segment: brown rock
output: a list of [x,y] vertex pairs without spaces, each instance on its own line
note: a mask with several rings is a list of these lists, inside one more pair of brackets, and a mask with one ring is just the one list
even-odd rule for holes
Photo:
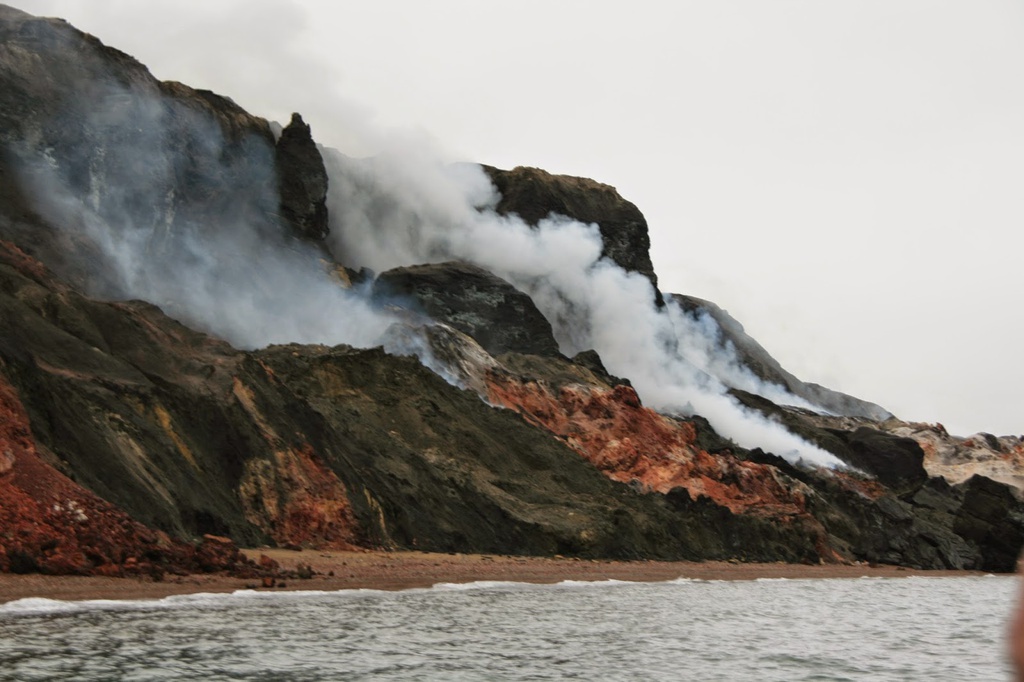
[[203,537],[195,552],[195,559],[197,567],[204,572],[214,572],[234,569],[243,558],[239,550],[232,540],[228,538],[208,534]]
[[258,564],[261,569],[272,572],[277,572],[280,567],[278,562],[264,554],[260,554],[258,561]]

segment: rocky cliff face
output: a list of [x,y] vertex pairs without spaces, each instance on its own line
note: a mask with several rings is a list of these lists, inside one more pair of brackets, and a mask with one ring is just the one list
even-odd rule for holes
[[[891,562],[913,566],[1011,570],[1024,536],[1020,438],[952,437],[941,426],[903,423],[878,406],[798,381],[714,304],[680,296],[657,298],[663,312],[673,306],[718,331],[711,348],[805,407],[786,406],[726,381],[732,399],[841,459],[849,468],[822,469],[735,444],[698,415],[660,413],[645,406],[627,377],[611,377],[595,350],[564,356],[544,315],[529,294],[486,269],[466,262],[413,263],[381,273],[364,287],[338,264],[360,266],[328,245],[327,173],[308,128],[297,115],[276,142],[270,125],[221,96],[155,80],[138,62],[57,20],[38,19],[0,5],[0,570],[124,574],[240,567],[227,542],[323,547],[374,547],[599,557]],[[487,210],[518,215],[534,227],[551,213],[598,225],[605,258],[656,283],[643,214],[604,184],[527,169],[485,169],[501,199]],[[328,322],[344,328],[382,326],[373,348],[291,342]],[[256,329],[259,340],[232,345],[208,332],[214,322],[229,332]],[[358,164],[340,164],[346,200],[357,201],[367,178],[351,181]],[[378,185],[366,202],[384,201],[374,238],[387,239],[389,205]],[[304,325],[286,326],[286,311],[309,307]],[[292,273],[320,273],[298,286],[287,281]],[[278,305],[267,318],[254,315],[266,300]]]
[[[208,536],[199,545],[192,545],[145,526],[124,511],[73,481],[58,470],[59,460],[48,450],[38,450],[28,415],[15,390],[0,372],[0,572],[67,574],[94,574],[112,576],[142,576],[160,580],[167,571],[178,573],[230,570],[254,573],[228,539]],[[11,368],[2,366],[4,374]]]
[[[100,303],[78,296],[10,244],[3,244],[2,348],[3,372],[15,384],[34,428],[31,435],[71,477],[151,527],[182,538],[215,532],[249,544],[273,543],[344,547],[352,544],[437,550],[633,557],[729,556],[723,541],[658,497],[608,479],[562,443],[507,410],[497,410],[442,380],[413,359],[342,347],[279,346],[248,354],[190,330],[143,303]],[[30,432],[22,419],[17,434],[26,443]]]

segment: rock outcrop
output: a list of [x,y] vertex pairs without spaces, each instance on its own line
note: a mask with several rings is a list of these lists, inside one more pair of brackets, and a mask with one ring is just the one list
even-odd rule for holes
[[[553,433],[610,478],[673,499],[692,512],[696,507],[739,536],[761,521],[771,529],[777,555],[787,560],[842,561],[857,560],[925,568],[974,568],[998,571],[1014,570],[1006,548],[1017,546],[1023,518],[1016,515],[1021,504],[1007,486],[990,481],[981,493],[966,495],[967,486],[951,486],[939,478],[928,478],[922,464],[922,449],[913,441],[862,426],[852,431],[819,427],[811,417],[773,405],[773,415],[787,414],[798,432],[847,461],[875,473],[799,468],[772,454],[746,450],[718,437],[703,420],[672,419],[643,407],[632,390],[625,386],[613,387],[583,368],[554,359],[539,360],[507,355],[501,357],[502,368],[489,370],[487,399],[519,411],[530,422]],[[743,557],[764,556],[764,544],[747,537]],[[799,537],[779,540],[784,528]],[[760,399],[750,404],[765,411],[767,401]],[[745,524],[741,531],[723,520]]]
[[328,178],[322,157],[311,135],[310,128],[298,113],[294,113],[288,126],[283,129],[275,147],[275,164],[277,171],[281,214],[295,232],[304,238],[316,242],[324,240],[329,232],[328,214],[326,204]]
[[982,476],[1007,485],[1020,492],[1024,492],[1024,439],[1020,436],[997,436],[983,433],[960,437],[948,433],[941,424],[913,423],[887,419],[880,427],[894,435],[913,439],[925,451],[924,465],[930,476],[939,476],[953,484],[962,483],[975,476]]
[[837,433],[845,442],[849,448],[849,453],[846,457],[846,461],[853,466],[869,473],[889,487],[897,491],[901,491],[919,486],[928,478],[924,465],[924,452],[914,440],[889,434],[867,427],[861,427],[851,432],[845,431]]
[[975,544],[981,549],[984,565],[992,570],[1009,572],[1015,570],[1024,536],[1021,525],[1024,518],[1024,504],[1009,487],[982,476],[976,475],[963,484],[963,502],[956,514],[955,528],[957,533]]
[[527,224],[534,225],[551,215],[565,216],[586,224],[597,224],[603,241],[602,256],[607,257],[628,271],[641,274],[651,281],[657,302],[660,306],[663,302],[650,256],[650,242],[646,220],[634,204],[622,198],[613,187],[589,179],[563,175],[554,175],[537,168],[525,167],[503,170],[488,166],[482,166],[502,197],[495,209],[501,214],[518,214]]
[[[732,391],[745,404],[786,425],[788,429],[869,474],[871,487],[860,490],[837,485],[844,477],[794,473],[820,490],[823,503],[814,514],[824,523],[830,534],[842,539],[841,550],[874,562],[923,566],[972,567],[995,571],[1013,571],[1023,538],[1022,489],[978,474],[966,480],[962,472],[978,470],[979,460],[996,460],[995,471],[1006,471],[1019,450],[1020,442],[1016,437],[993,438],[991,443],[983,437],[961,438],[950,436],[939,426],[913,425],[892,418],[879,422],[865,418],[824,415],[797,408],[778,406],[758,396]],[[750,454],[756,461],[771,461],[783,471],[792,467],[773,455]],[[956,467],[950,465],[958,456],[963,458]],[[942,462],[936,452],[943,451]]]
[[481,268],[464,262],[450,262],[398,268],[382,273],[375,281],[374,288],[378,297],[393,298],[400,304],[404,301],[412,301],[429,317],[449,325],[469,335],[485,350],[493,356],[512,351],[521,353],[551,356],[561,355],[550,324],[527,295],[500,278]]

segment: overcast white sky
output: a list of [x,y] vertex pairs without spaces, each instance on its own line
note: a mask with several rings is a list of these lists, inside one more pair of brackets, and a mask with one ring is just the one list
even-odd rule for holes
[[568,1],[384,0],[112,1],[6,0],[30,13],[61,16],[146,63],[155,75],[228,95],[254,113],[286,121],[291,111],[301,111],[319,141],[359,155],[392,134],[430,137],[453,158],[508,167],[530,165],[610,183],[644,212],[651,228],[652,256],[663,290],[709,298],[731,312],[783,365],[801,377],[879,403],[903,418],[944,423],[953,433],[1024,433],[1024,316],[1020,269],[1024,238],[1024,2],[1005,0],[787,0]]

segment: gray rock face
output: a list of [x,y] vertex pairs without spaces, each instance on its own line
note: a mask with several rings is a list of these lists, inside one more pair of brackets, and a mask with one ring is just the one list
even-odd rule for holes
[[742,324],[715,303],[695,297],[678,294],[669,294],[670,298],[680,305],[683,310],[693,316],[708,315],[715,321],[721,331],[720,346],[730,345],[734,348],[738,361],[764,381],[781,386],[790,392],[835,414],[847,416],[862,417],[880,421],[893,416],[887,410],[873,403],[812,383],[803,382],[782,367],[778,361],[754,339],[746,333]]
[[464,262],[450,262],[398,268],[382,273],[375,283],[375,293],[379,296],[412,299],[432,318],[445,323],[471,336],[491,355],[513,352],[550,356],[561,356],[550,325],[529,297],[504,280],[481,268]]
[[111,297],[127,295],[122,278],[138,276],[111,256],[113,249],[91,230],[99,222],[120,241],[147,255],[146,270],[174,269],[182,252],[192,252],[195,258],[218,260],[215,254],[196,252],[193,246],[215,233],[223,245],[246,233],[277,241],[287,236],[286,222],[313,239],[326,230],[326,174],[307,127],[298,120],[286,129],[277,148],[268,121],[250,114],[226,97],[173,82],[159,82],[140,62],[59,20],[38,18],[7,9],[0,16],[0,197],[13,209],[0,224],[0,237],[12,238],[91,293]]
[[313,241],[322,241],[329,233],[326,199],[328,186],[328,178],[322,157],[311,135],[310,128],[298,113],[293,113],[290,123],[284,128],[276,146],[275,155],[282,216],[300,236]]
[[537,168],[519,167],[509,171],[483,166],[502,197],[496,208],[500,214],[517,214],[531,226],[552,214],[563,215],[583,223],[597,223],[603,243],[602,256],[608,257],[627,271],[640,273],[651,281],[659,305],[663,303],[650,255],[650,242],[646,220],[635,205],[621,197],[613,187],[584,178],[551,174]]

